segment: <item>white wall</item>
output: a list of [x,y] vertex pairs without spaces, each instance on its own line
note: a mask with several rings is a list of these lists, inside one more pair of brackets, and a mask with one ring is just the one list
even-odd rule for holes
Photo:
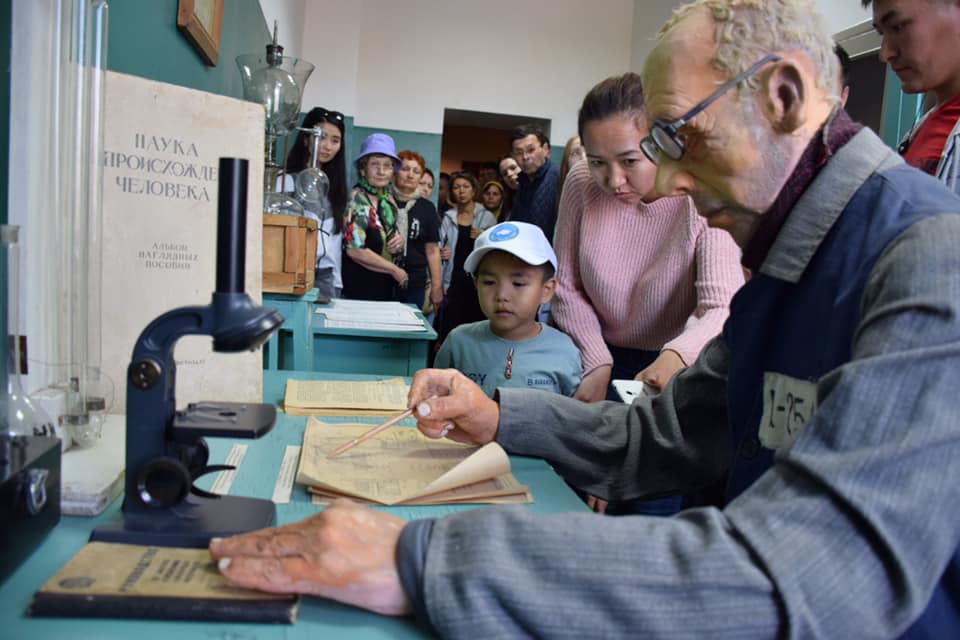
[[646,57],[653,48],[655,37],[660,28],[670,17],[676,7],[685,3],[681,0],[635,0],[633,23],[633,33],[630,69],[640,74]]
[[[685,4],[685,0],[635,0],[633,26],[633,45],[631,55],[631,69],[638,72],[642,70],[644,60],[653,46],[654,38],[661,25],[669,18],[676,7]],[[852,27],[871,20],[872,16],[870,9],[863,9],[857,0],[815,0],[815,4],[827,21],[831,33],[835,35]]]
[[817,7],[824,15],[833,34],[872,20],[872,10],[861,8],[861,3],[857,0],[816,0]]
[[[318,65],[305,90],[304,108],[318,104],[355,115],[355,125],[434,133],[442,132],[444,107],[540,117],[552,120],[552,139],[563,140],[576,132],[576,113],[584,94],[597,80],[629,69],[634,0],[487,0],[481,3],[443,0],[327,0],[307,3],[304,25],[303,58]],[[325,62],[336,60],[331,69],[322,68]]]
[[284,48],[284,55],[301,58],[303,35],[303,22],[306,9],[306,0],[259,0],[269,32],[273,33],[274,20],[278,26],[278,41]]
[[[359,72],[359,54],[362,26],[363,0],[324,0],[322,4],[313,0],[307,5],[303,23],[303,44],[302,57],[317,66],[306,86],[301,110],[307,111],[316,105],[351,115],[357,114],[357,88]],[[383,45],[389,48],[393,38]],[[399,55],[391,51],[389,56]]]
[[[442,132],[444,107],[541,117],[552,120],[552,139],[563,140],[575,133],[577,108],[585,92],[601,78],[628,70],[640,71],[658,29],[684,0],[488,0],[481,3],[441,0],[260,0],[269,28],[277,18],[286,52],[318,65],[306,87],[302,108],[320,105],[353,115],[358,126],[437,133]],[[854,0],[815,0],[834,34],[870,20],[871,13]]]

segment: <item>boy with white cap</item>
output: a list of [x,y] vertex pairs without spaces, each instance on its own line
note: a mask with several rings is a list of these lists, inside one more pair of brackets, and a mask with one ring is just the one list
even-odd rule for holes
[[474,249],[465,260],[464,269],[475,277],[480,305],[488,320],[458,326],[449,334],[436,356],[435,368],[456,368],[477,383],[490,398],[498,387],[525,387],[546,390],[572,396],[580,383],[582,368],[579,351],[569,336],[537,321],[538,308],[552,299],[556,286],[554,275],[557,265],[556,255],[539,226],[521,222],[505,222],[487,229],[476,240]]

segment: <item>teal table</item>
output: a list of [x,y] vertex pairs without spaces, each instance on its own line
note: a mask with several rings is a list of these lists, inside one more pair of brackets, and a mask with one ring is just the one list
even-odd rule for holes
[[[312,371],[347,373],[361,371],[365,373],[389,376],[411,376],[419,370],[426,367],[429,348],[437,337],[436,332],[425,322],[425,330],[416,332],[335,328],[326,327],[324,315],[314,313],[312,322],[314,339]],[[422,313],[416,311],[417,316],[422,319]],[[314,305],[320,309],[324,305]]]
[[273,370],[282,369],[312,370],[314,358],[313,351],[314,346],[312,330],[312,313],[318,294],[318,289],[313,288],[303,295],[298,296],[290,294],[270,293],[263,293],[263,305],[277,309],[284,316],[284,323],[263,346],[264,369]]
[[[0,587],[0,638],[32,640],[60,639],[81,640],[314,640],[329,638],[397,639],[427,637],[410,619],[384,617],[317,598],[304,598],[297,623],[293,625],[271,625],[96,619],[29,618],[23,614],[33,593],[70,559],[87,541],[91,530],[97,525],[120,519],[119,499],[97,518],[65,517],[40,546]],[[211,462],[223,462],[234,443],[244,443],[250,445],[231,489],[231,494],[270,499],[286,446],[301,443],[307,418],[280,414],[277,424],[270,434],[258,440],[232,440],[210,439]],[[544,461],[532,458],[511,457],[513,472],[519,481],[530,486],[535,500],[528,508],[535,512],[587,511],[586,507]],[[302,487],[295,486],[290,504],[277,505],[278,524],[294,522],[318,511]],[[381,507],[405,519],[440,517],[469,508],[495,508],[497,507],[452,506]],[[264,400],[276,402],[282,395],[288,372],[276,371],[264,374]],[[296,372],[299,379],[331,379],[329,374]],[[373,379],[377,376],[337,375],[336,379]],[[376,419],[351,419],[323,418],[330,421],[358,421],[376,423]]]

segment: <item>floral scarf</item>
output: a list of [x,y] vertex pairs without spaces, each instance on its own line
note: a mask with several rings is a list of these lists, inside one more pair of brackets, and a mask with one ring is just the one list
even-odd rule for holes
[[362,176],[359,180],[358,185],[363,191],[367,193],[372,202],[375,196],[377,200],[376,214],[381,223],[383,229],[387,235],[397,230],[396,223],[397,218],[395,205],[390,198],[390,192],[389,188],[379,189],[373,186]]

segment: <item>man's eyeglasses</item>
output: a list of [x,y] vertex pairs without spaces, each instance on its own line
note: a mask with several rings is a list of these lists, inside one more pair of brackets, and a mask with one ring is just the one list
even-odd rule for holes
[[675,161],[681,159],[686,150],[684,137],[678,131],[691,120],[727,92],[755,73],[767,63],[782,60],[777,54],[768,54],[746,70],[724,84],[708,97],[696,105],[686,113],[675,120],[669,121],[658,119],[651,125],[649,134],[641,140],[641,148],[643,152],[650,161],[657,164],[662,154]]

